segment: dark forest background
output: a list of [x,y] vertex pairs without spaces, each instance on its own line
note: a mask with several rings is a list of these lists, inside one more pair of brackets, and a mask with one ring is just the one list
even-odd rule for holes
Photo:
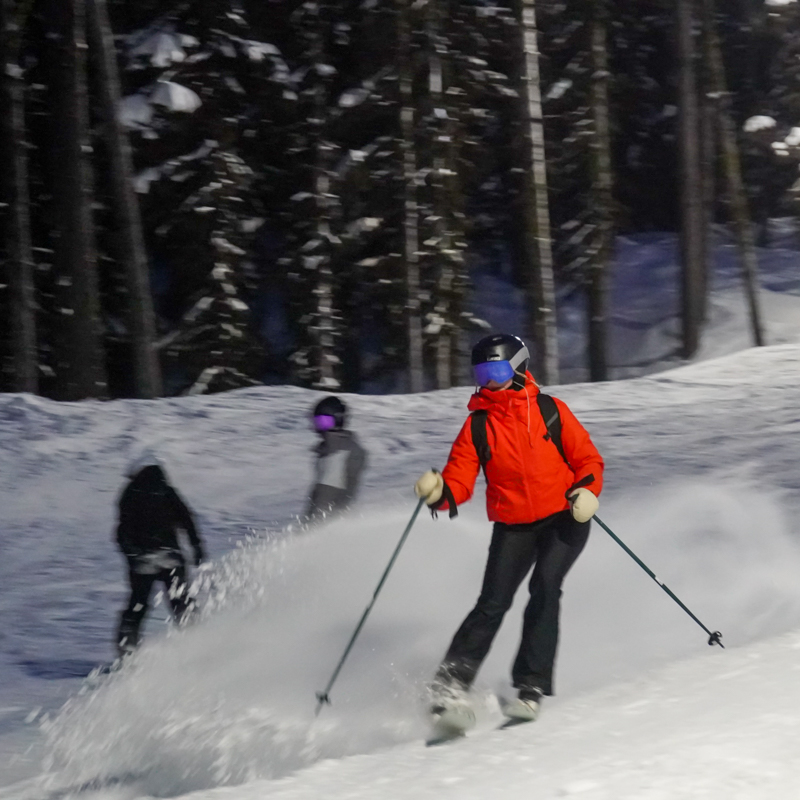
[[[768,219],[796,215],[800,148],[800,3],[774,7],[756,0],[594,0],[511,0],[507,3],[441,0],[377,0],[298,2],[287,0],[0,0],[3,64],[0,237],[0,391],[29,391],[58,399],[171,395],[219,391],[266,382],[357,392],[416,391],[468,383],[468,347],[486,327],[470,288],[475,269],[495,271],[528,293],[530,310],[526,337],[536,344],[537,374],[550,383],[558,379],[553,286],[571,288],[588,296],[587,358],[593,379],[606,379],[605,291],[616,234],[674,230],[682,236],[684,356],[696,350],[708,288],[708,232],[717,224],[735,229],[751,290],[757,284],[752,249],[767,235]],[[757,297],[752,293],[754,341],[760,343]]]

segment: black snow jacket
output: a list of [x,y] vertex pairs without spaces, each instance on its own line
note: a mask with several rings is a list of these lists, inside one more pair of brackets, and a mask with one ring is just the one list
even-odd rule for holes
[[366,463],[366,452],[359,443],[354,433],[346,429],[330,430],[322,434],[322,440],[315,449],[317,456],[315,467],[315,481],[310,494],[306,515],[310,519],[317,519],[347,508],[355,498],[362,473]]
[[148,465],[135,474],[121,496],[119,502],[119,520],[116,539],[123,553],[134,568],[136,564],[146,563],[149,557],[161,555],[183,563],[177,532],[180,528],[186,532],[195,554],[195,564],[204,559],[204,551],[190,511],[174,489],[169,484],[161,467],[157,465]]

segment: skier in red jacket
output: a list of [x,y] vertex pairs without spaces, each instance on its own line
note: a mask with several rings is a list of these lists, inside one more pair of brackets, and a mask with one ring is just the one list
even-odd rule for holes
[[[482,339],[472,351],[473,372],[479,388],[467,404],[470,412],[486,412],[484,441],[490,453],[483,455],[488,518],[495,523],[482,588],[476,605],[456,633],[434,678],[432,712],[435,721],[455,711],[456,725],[468,726],[475,718],[463,699],[487,654],[518,587],[533,567],[519,650],[512,669],[513,682],[519,697],[503,709],[509,717],[532,720],[537,716],[542,696],[553,693],[553,667],[556,654],[562,581],[585,545],[602,485],[603,461],[586,431],[562,401],[554,399],[561,421],[562,455],[549,432],[538,403],[539,388],[527,368],[530,353],[517,336],[497,334]],[[470,499],[481,465],[471,416],[458,434],[442,474],[432,469],[420,477],[414,489],[433,511],[451,509]]]

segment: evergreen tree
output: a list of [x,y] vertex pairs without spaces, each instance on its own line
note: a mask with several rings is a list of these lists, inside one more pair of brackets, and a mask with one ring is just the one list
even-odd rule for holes
[[[200,189],[185,199],[171,223],[169,235],[182,243],[182,256],[195,258],[201,264],[212,260],[207,277],[193,304],[175,331],[162,342],[167,357],[176,361],[176,370],[192,383],[183,392],[190,394],[215,392],[260,383],[252,375],[258,375],[261,367],[261,348],[251,329],[250,308],[245,301],[248,243],[242,228],[242,209],[248,198],[253,171],[237,156],[227,150],[218,148],[206,158],[206,180]],[[190,235],[199,236],[192,245]],[[199,231],[198,218],[202,227]]]
[[117,235],[116,257],[124,266],[126,290],[125,314],[133,355],[135,395],[149,398],[161,395],[161,375],[155,347],[155,320],[148,272],[149,266],[145,247],[138,202],[132,186],[132,161],[129,141],[118,115],[120,88],[116,52],[105,0],[88,0],[90,47],[96,69],[103,123],[102,137],[109,155],[108,164]]
[[754,345],[759,346],[764,344],[757,285],[758,267],[755,238],[743,182],[737,133],[727,102],[727,84],[721,50],[717,34],[713,0],[703,0],[704,23],[706,28],[707,38],[706,56],[709,67],[710,88],[714,97],[718,98],[718,129],[720,136],[720,147],[729,194],[731,211],[742,263],[745,289],[750,313]]
[[172,329],[161,342],[171,368],[172,390],[211,391],[259,381],[263,366],[249,304],[257,282],[247,266],[260,205],[252,191],[254,176],[262,167],[246,140],[257,130],[257,109],[245,100],[252,94],[262,104],[279,98],[287,67],[275,45],[252,38],[244,7],[236,0],[204,0],[183,7],[127,38],[128,81],[139,88],[124,99],[123,113],[135,139],[138,189],[142,198],[145,228],[151,252],[169,273],[173,291],[161,307]]
[[702,260],[707,250],[704,246],[705,222],[701,203],[703,196],[700,125],[695,47],[695,27],[692,0],[676,0],[676,34],[679,68],[679,132],[681,219],[680,237],[682,289],[682,350],[684,358],[692,358],[699,346],[704,304],[701,292],[706,285],[704,277],[706,265]]
[[68,0],[52,6],[53,35],[56,39],[59,62],[52,87],[55,109],[49,134],[53,138],[58,161],[55,173],[57,218],[56,262],[58,271],[57,312],[59,316],[54,344],[59,398],[69,400],[106,396],[107,387],[93,208],[93,171],[90,156],[93,151],[90,133],[86,30],[87,26],[86,0]]
[[590,378],[594,381],[608,380],[607,323],[607,289],[614,245],[614,212],[609,91],[610,74],[609,70],[608,35],[609,14],[607,0],[594,0],[591,28],[592,80],[591,100],[593,121],[591,149],[592,153],[592,204],[597,222],[597,233],[590,258],[588,289],[588,342]]
[[7,290],[2,316],[10,322],[7,332],[11,354],[8,386],[17,391],[38,392],[38,378],[34,269],[31,237],[27,147],[25,121],[25,94],[24,75],[20,60],[24,28],[29,18],[31,1],[1,0],[0,5],[0,62],[4,67],[1,85],[0,112],[3,122],[0,150],[3,155],[2,171],[3,227],[3,271]]
[[[771,58],[764,60],[769,66],[759,94],[737,119],[744,119],[743,164],[750,206],[763,232],[770,217],[781,216],[797,216],[800,208],[800,181],[796,164],[800,161],[800,37],[798,33],[800,22],[800,6],[795,3],[771,6],[762,27],[764,46]],[[736,92],[731,92],[729,100],[735,100]],[[730,73],[728,60],[725,65]]]
[[536,356],[537,374],[545,384],[557,384],[559,375],[555,295],[544,130],[542,111],[537,22],[535,0],[516,0],[518,18],[520,25],[520,119],[524,122],[523,133],[526,180],[525,203],[525,237],[528,266],[529,311]]

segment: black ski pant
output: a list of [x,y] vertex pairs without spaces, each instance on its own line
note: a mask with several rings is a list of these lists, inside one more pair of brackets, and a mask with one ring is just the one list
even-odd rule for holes
[[120,656],[135,649],[139,642],[141,625],[148,611],[150,596],[154,582],[160,582],[164,585],[167,601],[174,618],[179,623],[184,620],[194,605],[188,594],[185,564],[176,567],[163,569],[155,573],[143,574],[132,569],[128,570],[131,592],[127,607],[121,614],[117,638],[117,645]]
[[513,685],[518,688],[538,688],[546,695],[553,694],[553,672],[558,640],[561,588],[564,578],[586,544],[591,523],[578,523],[567,510],[533,523],[513,524],[495,523],[481,592],[476,605],[457,631],[436,675],[434,686],[467,688],[472,684],[519,586],[533,566],[533,571],[529,582],[530,598],[524,614],[521,643],[512,669]]

